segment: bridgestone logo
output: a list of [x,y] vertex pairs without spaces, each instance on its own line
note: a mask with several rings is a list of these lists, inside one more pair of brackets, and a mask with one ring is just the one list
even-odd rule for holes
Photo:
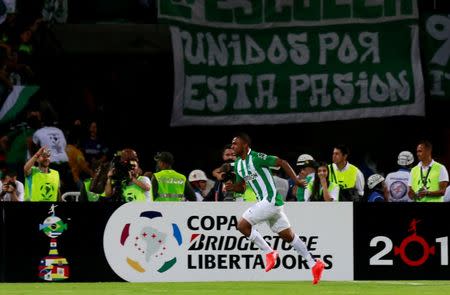
[[[187,262],[188,269],[265,269],[265,260],[261,250],[245,237],[238,234],[236,237],[237,229],[237,220],[236,216],[225,216],[192,216],[187,219],[187,226],[192,232],[190,239],[190,245],[188,249]],[[280,267],[286,269],[309,269],[306,261],[293,250],[291,245],[283,240],[277,235],[267,235],[263,237],[274,250],[290,251],[291,252],[280,256],[274,268]],[[304,241],[307,247],[308,251],[315,251],[319,241],[319,236],[312,236],[306,237],[300,236],[300,239]],[[327,270],[333,267],[333,255],[327,254],[322,256],[311,253],[314,258],[320,258],[325,262]]]

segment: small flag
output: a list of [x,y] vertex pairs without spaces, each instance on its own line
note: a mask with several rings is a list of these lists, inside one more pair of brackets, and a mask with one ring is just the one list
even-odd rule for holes
[[15,85],[3,104],[0,110],[0,124],[5,123],[15,118],[23,109],[27,104],[31,96],[35,94],[39,88],[39,86],[19,86]]

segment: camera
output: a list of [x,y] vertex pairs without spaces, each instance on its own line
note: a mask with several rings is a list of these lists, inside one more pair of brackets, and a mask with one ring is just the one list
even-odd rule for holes
[[234,161],[231,160],[223,164],[220,168],[220,172],[223,172],[222,182],[226,182],[230,180],[233,182],[234,182],[236,176],[234,172]]
[[130,181],[129,171],[133,169],[133,165],[131,164],[129,160],[123,160],[120,153],[116,153],[113,158],[109,163],[105,163],[99,166],[94,176],[89,188],[90,192],[98,194],[102,194],[104,192],[108,177],[108,172],[112,169],[114,169],[111,177],[114,188],[114,194],[109,198],[100,198],[100,200],[105,201],[122,202],[122,184],[127,183]]
[[113,172],[112,178],[114,181],[119,183],[124,182],[129,182],[130,180],[129,172],[133,169],[133,167],[130,162],[126,160],[122,160],[121,156],[117,154],[115,154],[110,164],[110,167],[114,169],[114,174]]
[[3,195],[7,193],[10,193],[16,190],[16,183],[14,181],[10,181],[3,184],[1,192],[2,196]]

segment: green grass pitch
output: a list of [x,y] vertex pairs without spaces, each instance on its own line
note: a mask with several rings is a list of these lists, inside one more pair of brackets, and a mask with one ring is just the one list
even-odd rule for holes
[[326,295],[343,294],[347,295],[360,294],[368,295],[375,294],[388,295],[392,294],[419,295],[450,295],[450,281],[375,281],[371,282],[365,281],[347,282],[324,281],[314,287],[310,282],[211,282],[189,283],[6,283],[0,284],[0,295],[88,295],[92,294],[129,295],[157,295],[162,294],[166,295],[181,294],[191,295],[214,294],[220,295],[225,294],[264,295],[274,295],[278,294],[285,295],[298,295],[321,294]]

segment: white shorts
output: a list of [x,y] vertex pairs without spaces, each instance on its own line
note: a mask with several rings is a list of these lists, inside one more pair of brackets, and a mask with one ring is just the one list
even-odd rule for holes
[[288,219],[284,211],[284,206],[276,206],[270,203],[266,199],[256,203],[251,207],[246,210],[242,216],[246,220],[253,226],[258,224],[262,222],[267,222],[267,223],[273,232],[278,233],[286,229],[291,227]]

